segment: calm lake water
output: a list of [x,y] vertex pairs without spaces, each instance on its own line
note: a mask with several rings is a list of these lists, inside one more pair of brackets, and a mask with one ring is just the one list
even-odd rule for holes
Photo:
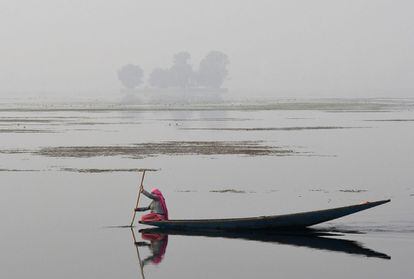
[[[249,106],[164,108],[154,107],[122,107],[110,104],[47,105],[43,104],[1,104],[0,109],[0,216],[2,223],[0,242],[0,278],[120,278],[158,278],[343,278],[406,278],[411,275],[414,250],[414,113],[412,100],[360,100],[352,102],[330,100],[321,104],[312,102]],[[130,229],[116,227],[129,224],[140,178],[137,168],[153,168],[159,171],[147,173],[144,184],[147,189],[158,187],[165,193],[171,219],[243,217],[289,213],[349,205],[368,200],[392,199],[391,203],[317,226],[317,234],[229,235],[196,236],[141,234],[139,225],[132,234]],[[149,201],[142,199],[142,206]]]

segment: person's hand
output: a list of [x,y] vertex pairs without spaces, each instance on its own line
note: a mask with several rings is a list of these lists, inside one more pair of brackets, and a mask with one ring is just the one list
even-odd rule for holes
[[135,242],[135,245],[140,246],[138,247],[149,246],[149,244],[143,241],[137,241],[139,242]]

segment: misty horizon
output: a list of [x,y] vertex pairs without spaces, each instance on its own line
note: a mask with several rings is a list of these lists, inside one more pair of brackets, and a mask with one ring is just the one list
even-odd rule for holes
[[103,3],[95,0],[85,1],[45,1],[39,2],[5,2],[0,5],[0,30],[3,37],[0,47],[0,97],[15,97],[51,95],[57,97],[118,96],[122,86],[114,73],[125,64],[137,64],[146,70],[147,78],[151,70],[162,65],[170,65],[173,55],[183,50],[191,53],[191,64],[194,68],[210,50],[220,50],[230,58],[232,62],[228,66],[229,75],[224,84],[232,96],[254,97],[264,95],[275,98],[280,97],[411,97],[414,88],[413,51],[414,41],[412,12],[414,3],[407,1],[348,1],[344,2],[314,1],[310,3],[306,1],[286,2],[265,1],[257,3],[243,1],[209,2],[177,1],[173,3],[158,2],[122,1]]

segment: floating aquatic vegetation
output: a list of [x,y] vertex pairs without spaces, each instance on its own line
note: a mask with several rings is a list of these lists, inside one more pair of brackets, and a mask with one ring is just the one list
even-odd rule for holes
[[3,154],[22,154],[27,153],[30,151],[23,149],[0,149],[0,153]]
[[158,171],[158,169],[150,169],[130,168],[122,168],[108,169],[88,168],[81,168],[83,169],[77,168],[62,168],[59,170],[64,171],[72,172],[87,173],[102,173],[121,172],[142,172],[143,170],[150,171]]
[[207,118],[173,118],[157,119],[153,119],[151,120],[162,121],[181,122],[204,122],[211,121],[215,122],[236,121],[245,121],[254,120],[250,118],[239,118],[231,117],[215,118],[211,118],[205,117]]
[[339,190],[340,192],[351,193],[356,193],[367,192],[367,190],[361,189],[343,189]]
[[414,119],[373,119],[371,120],[365,120],[363,121],[378,122],[413,122],[414,120]]
[[0,123],[50,123],[55,121],[51,119],[47,119],[29,118],[6,118],[2,117],[1,119],[0,117]]
[[118,123],[104,122],[69,122],[66,124],[73,125],[88,125],[86,126],[95,125],[109,125],[114,124],[118,125],[119,124],[123,124],[122,122]]
[[179,128],[182,130],[197,130],[202,131],[200,130],[219,131],[291,131],[312,130],[326,130],[341,129],[362,128],[370,128],[368,127],[350,127],[330,126],[312,126],[308,127],[279,127],[249,128],[222,128],[218,127],[214,128],[195,127]]
[[324,189],[309,189],[309,191],[314,192],[319,192],[328,193],[330,192]]
[[25,128],[21,129],[0,129],[0,133],[55,133],[55,131],[50,130],[32,129],[28,129]]
[[266,145],[261,141],[165,141],[167,142],[149,143],[144,143],[122,146],[117,145],[111,146],[74,146],[46,147],[32,153],[39,155],[51,157],[75,157],[82,158],[102,156],[125,156],[135,158],[142,158],[154,156],[165,155],[234,155],[263,156],[268,155],[285,156],[295,154],[293,150],[272,146]]
[[0,106],[0,111],[7,112],[24,112],[39,111],[56,112],[60,111],[67,112],[101,112],[122,111],[124,112],[133,111],[203,111],[222,110],[226,111],[265,110],[313,110],[335,112],[358,112],[381,111],[389,111],[403,107],[406,108],[414,105],[403,101],[393,101],[381,99],[313,99],[300,101],[291,99],[292,100],[278,100],[256,101],[248,100],[239,103],[227,102],[216,104],[208,103],[186,104],[130,105],[122,104],[100,103],[61,104],[53,104],[49,105],[37,104],[20,104]]
[[211,190],[208,192],[215,193],[238,193],[238,194],[242,193],[246,193],[247,192],[243,190],[229,189],[223,189],[221,190]]
[[1,169],[0,167],[0,172],[38,172],[42,170],[30,169]]

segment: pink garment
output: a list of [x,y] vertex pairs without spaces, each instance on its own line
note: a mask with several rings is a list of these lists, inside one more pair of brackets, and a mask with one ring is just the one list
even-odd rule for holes
[[141,217],[141,221],[159,221],[166,220],[166,216],[160,214],[154,213],[149,213],[147,214],[146,214]]
[[154,195],[158,196],[160,202],[164,212],[165,218],[165,220],[168,220],[168,211],[164,196],[163,195],[159,189],[155,188],[150,192]]
[[159,244],[156,250],[153,251],[154,255],[153,256],[152,261],[154,264],[158,264],[162,261],[165,254],[168,243],[168,235],[159,234],[143,233],[142,234],[142,239],[151,241],[151,246],[157,246],[153,244],[159,243],[157,244]]

